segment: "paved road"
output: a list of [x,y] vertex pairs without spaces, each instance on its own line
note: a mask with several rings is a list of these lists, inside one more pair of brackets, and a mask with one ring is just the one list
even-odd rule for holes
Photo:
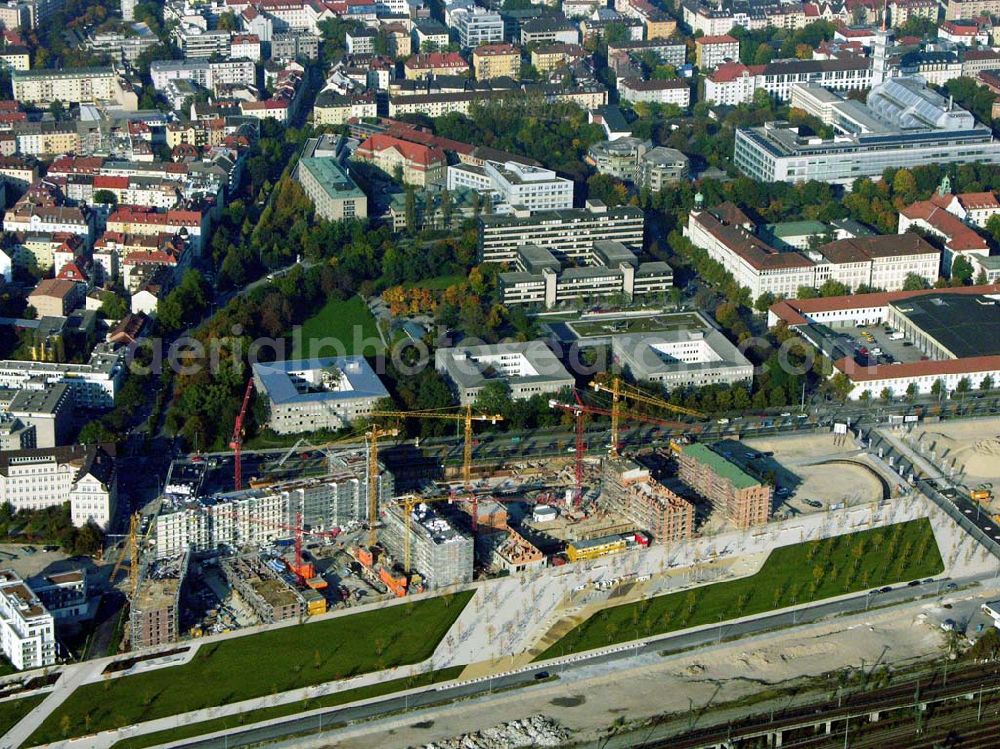
[[[872,606],[887,606],[941,593],[949,583],[945,580],[937,580],[914,586],[901,585],[886,593],[876,594],[866,593],[773,614],[767,614],[741,621],[624,645],[615,649],[542,662],[522,671],[449,686],[431,687],[405,695],[392,696],[360,705],[316,711],[306,716],[280,719],[267,725],[210,738],[190,740],[172,745],[205,749],[227,749],[271,741],[292,735],[319,731],[325,726],[367,719],[403,710],[427,706],[494,691],[533,684],[540,674],[557,677],[566,672],[600,664],[614,662],[648,653],[669,653],[717,643],[722,639],[734,639],[771,630],[808,623],[839,614],[862,612]],[[950,581],[957,585],[963,585],[992,577],[985,575]]]

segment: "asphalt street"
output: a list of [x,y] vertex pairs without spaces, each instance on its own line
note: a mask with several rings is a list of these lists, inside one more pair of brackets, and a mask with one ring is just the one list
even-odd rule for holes
[[713,626],[694,631],[654,638],[601,651],[542,662],[520,671],[447,686],[431,687],[411,694],[391,696],[369,703],[314,712],[307,716],[292,717],[262,726],[228,733],[224,736],[191,740],[173,745],[203,749],[230,749],[283,738],[322,731],[326,727],[379,717],[398,712],[536,683],[540,678],[557,677],[568,672],[590,666],[618,661],[649,653],[667,654],[777,629],[810,623],[831,616],[862,612],[870,608],[897,604],[927,596],[936,596],[949,589],[949,585],[962,586],[993,575],[954,580],[940,579],[913,585],[900,585],[885,593],[869,592],[779,613],[763,615],[743,621]]

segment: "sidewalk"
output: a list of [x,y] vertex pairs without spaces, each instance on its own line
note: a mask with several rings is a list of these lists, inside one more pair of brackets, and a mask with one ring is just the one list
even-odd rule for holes
[[[348,679],[292,690],[275,695],[268,695],[239,702],[159,718],[118,729],[106,731],[87,737],[87,749],[107,749],[117,742],[124,739],[174,728],[184,725],[271,708],[276,706],[297,703],[369,685],[406,677],[429,670],[429,660],[419,664],[399,667],[388,671],[372,672]],[[78,739],[47,744],[50,749],[77,749],[80,745]],[[274,718],[274,722],[281,722],[287,718]],[[329,708],[316,708],[321,711]],[[305,710],[304,715],[311,714]]]

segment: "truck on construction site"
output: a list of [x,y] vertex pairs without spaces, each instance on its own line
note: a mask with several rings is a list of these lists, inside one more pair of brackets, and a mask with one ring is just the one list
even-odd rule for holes
[[974,501],[985,503],[990,501],[992,498],[992,483],[983,483],[970,490],[969,497]]

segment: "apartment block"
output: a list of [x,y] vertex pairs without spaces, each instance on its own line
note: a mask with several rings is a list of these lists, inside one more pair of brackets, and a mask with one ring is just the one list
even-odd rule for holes
[[[328,530],[367,518],[367,455],[359,453],[334,456],[330,461],[328,474],[320,477],[276,484],[260,489],[250,489],[201,497],[196,491],[171,475],[165,480],[164,499],[154,527],[155,555],[158,559],[173,556],[189,549],[195,552],[210,551],[222,546],[237,548],[256,547],[293,537],[288,528],[295,526],[299,514],[304,524],[316,530]],[[380,503],[388,502],[394,495],[393,475],[380,466],[377,492]]]
[[383,526],[380,536],[388,552],[397,560],[404,560],[405,529],[409,526],[411,564],[414,571],[421,575],[425,589],[439,589],[472,582],[474,557],[474,543],[472,537],[461,531],[429,505],[421,504],[413,508],[411,518],[408,525],[404,517],[405,508],[398,503],[388,503],[381,514]]
[[707,446],[699,443],[684,445],[678,456],[678,475],[681,481],[711,502],[714,511],[721,513],[739,528],[747,528],[765,524],[769,517],[773,487],[762,483],[745,472],[741,468]]
[[447,158],[443,150],[435,146],[428,146],[383,134],[375,134],[366,139],[355,151],[355,159],[370,162],[390,176],[399,177],[404,184],[425,187],[434,182],[442,181],[446,178]]
[[140,573],[140,584],[130,606],[129,617],[131,650],[135,651],[171,643],[179,639],[180,598],[188,570],[189,554],[186,550],[172,557],[155,560],[144,566]]
[[89,104],[112,103],[121,105],[125,110],[137,110],[137,96],[122,80],[112,67],[101,68],[74,68],[59,70],[38,70],[16,71],[11,72],[14,99],[21,102],[34,104],[41,107],[46,107],[56,100],[66,104]]
[[335,158],[330,157],[318,158],[301,158],[296,168],[297,177],[306,194],[314,203],[316,215],[321,218],[332,221],[367,217],[367,197],[348,174],[347,170],[338,164]]
[[27,670],[55,665],[57,653],[54,620],[37,596],[19,576],[11,569],[0,570],[0,649],[16,670]]
[[270,408],[268,426],[279,434],[316,431],[320,429],[337,430],[363,418],[372,411],[379,400],[389,397],[387,390],[363,356],[342,356],[318,359],[278,361],[266,364],[257,362],[253,366],[254,380],[258,393],[267,398]]
[[705,71],[715,70],[720,64],[729,61],[739,61],[739,41],[728,34],[718,36],[705,36],[695,39],[696,64],[700,70]]
[[485,80],[504,77],[516,79],[520,78],[521,54],[520,49],[511,44],[494,44],[480,46],[473,51],[473,66],[476,80]]
[[660,543],[671,543],[692,539],[694,534],[695,508],[693,504],[651,477],[649,470],[630,460],[620,459],[610,459],[604,462],[602,481],[602,491],[598,500],[600,508],[615,518],[624,518],[637,527],[651,534]]

